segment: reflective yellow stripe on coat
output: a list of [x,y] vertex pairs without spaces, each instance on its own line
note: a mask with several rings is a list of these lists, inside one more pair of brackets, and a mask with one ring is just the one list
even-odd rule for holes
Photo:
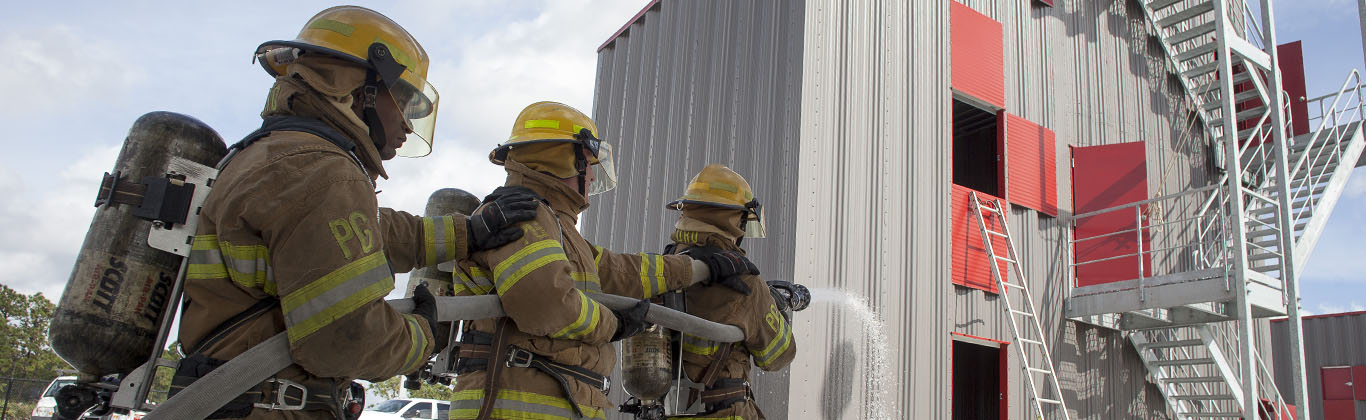
[[258,289],[269,295],[275,296],[278,292],[270,264],[268,248],[263,245],[234,245],[225,241],[219,241],[217,235],[210,234],[194,236],[187,271],[187,279],[205,279],[228,278],[245,288]]
[[288,335],[291,342],[296,342],[326,326],[337,319],[368,303],[387,295],[394,288],[389,263],[382,252],[376,252],[360,258],[319,278],[281,298]]
[[[522,391],[498,390],[491,417],[502,419],[548,420],[566,420],[576,418],[568,399]],[[473,419],[477,417],[482,404],[484,393],[483,389],[458,391],[450,407],[450,419]],[[588,419],[606,419],[604,410],[580,404],[579,408]]]

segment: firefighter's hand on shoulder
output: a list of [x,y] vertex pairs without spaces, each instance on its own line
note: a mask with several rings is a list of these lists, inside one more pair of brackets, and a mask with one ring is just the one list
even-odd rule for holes
[[481,212],[467,218],[469,236],[469,250],[473,252],[497,248],[521,238],[523,233],[517,224],[535,219],[539,198],[528,190],[500,188],[487,196]]
[[414,288],[413,297],[412,297],[414,304],[413,315],[418,315],[426,320],[434,336],[433,339],[436,344],[434,348],[439,349],[444,348],[449,336],[449,328],[442,329],[437,321],[437,315],[436,300],[434,296],[428,288],[426,282],[422,282]]
[[748,296],[751,292],[751,288],[738,276],[746,274],[755,275],[760,274],[756,265],[738,251],[728,251],[713,247],[695,247],[687,250],[689,256],[706,264],[709,270],[709,278],[702,283],[706,285],[720,285],[734,290]]
[[609,341],[616,342],[635,335],[649,328],[650,324],[644,320],[651,304],[646,300],[641,300],[635,305],[624,310],[611,310],[618,320],[618,327]]

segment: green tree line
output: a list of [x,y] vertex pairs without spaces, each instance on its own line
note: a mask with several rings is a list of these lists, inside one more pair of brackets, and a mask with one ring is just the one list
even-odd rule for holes
[[52,351],[48,338],[48,327],[57,306],[41,293],[26,295],[0,283],[0,313],[5,322],[0,327],[0,376],[4,376],[5,400],[3,417],[7,419],[27,419],[36,403],[35,386],[38,392],[63,371],[68,371],[72,368]]

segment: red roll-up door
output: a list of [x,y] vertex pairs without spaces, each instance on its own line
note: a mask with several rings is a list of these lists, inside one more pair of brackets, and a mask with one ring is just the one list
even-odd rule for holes
[[1003,31],[1000,23],[956,1],[950,1],[951,51],[951,83],[954,90],[1002,109],[1005,105],[1004,88]]
[[[990,258],[986,251],[976,216],[971,206],[970,194],[973,190],[954,184],[952,188],[951,206],[952,240],[952,283],[993,293],[999,293],[989,264]],[[997,255],[1004,256],[1008,246],[1004,238],[993,236],[992,246]],[[988,217],[983,219],[989,229],[1001,233],[1005,229]],[[1009,275],[1009,268],[1006,262],[998,262],[1002,275]],[[979,200],[986,201],[998,198],[978,191]],[[1003,207],[1008,209],[1008,205],[1002,200]]]
[[1006,119],[1007,134],[1006,138],[1008,175],[1008,198],[1011,203],[1034,209],[1054,217],[1058,215],[1056,184],[1055,134],[1050,130],[1021,117],[1009,113]]
[[[1072,148],[1073,207],[1078,215],[1148,199],[1145,148],[1144,142],[1133,142],[1108,145]],[[1126,209],[1078,219],[1073,233],[1076,283],[1077,287],[1139,279],[1139,235],[1134,231],[1139,223],[1134,209]],[[1143,276],[1151,274],[1151,254],[1142,254]],[[1150,237],[1144,231],[1141,237],[1143,250],[1151,250]]]
[[1302,45],[1301,41],[1296,41],[1277,46],[1279,65],[1282,74],[1282,86],[1290,99],[1291,133],[1296,136],[1308,133],[1311,129],[1308,124],[1307,102],[1305,100],[1307,92],[1303,60]]

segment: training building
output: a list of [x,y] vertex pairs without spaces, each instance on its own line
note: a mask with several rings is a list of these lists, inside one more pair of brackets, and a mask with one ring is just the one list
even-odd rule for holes
[[[1308,316],[1303,317],[1303,340],[1308,389],[1308,403],[1304,409],[1311,412],[1314,419],[1333,420],[1357,420],[1366,419],[1366,311]],[[1272,320],[1271,329],[1277,365],[1289,364],[1289,360],[1282,357],[1290,351],[1286,348],[1290,341],[1287,323],[1283,320]],[[1287,373],[1277,371],[1276,384],[1284,389],[1290,386],[1291,379]]]
[[[677,215],[664,208],[707,163],[724,163],[748,178],[765,210],[768,238],[744,242],[766,278],[798,281],[816,291],[816,303],[794,317],[799,353],[791,368],[753,381],[760,406],[770,419],[910,418],[919,419],[1134,419],[1277,418],[1305,394],[1300,344],[1295,274],[1311,250],[1362,151],[1360,80],[1353,74],[1342,90],[1317,99],[1305,92],[1299,44],[1277,40],[1268,1],[1225,0],[1013,1],[654,0],[600,47],[593,114],[604,137],[616,145],[620,186],[592,199],[582,229],[590,241],[616,250],[658,250],[667,241]],[[1271,360],[1267,319],[1287,316],[1287,358]],[[1299,382],[1275,383],[1276,373]]]

